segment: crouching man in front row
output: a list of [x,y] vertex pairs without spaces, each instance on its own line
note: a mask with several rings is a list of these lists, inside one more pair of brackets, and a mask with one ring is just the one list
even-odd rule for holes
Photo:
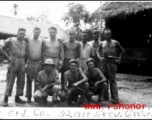
[[94,67],[95,66],[95,62],[93,58],[88,58],[87,61],[88,69],[89,70],[85,71],[85,75],[86,75],[88,79],[89,87],[88,95],[87,98],[88,96],[88,101],[91,102],[92,102],[92,99],[91,99],[93,95],[99,95],[98,100],[97,102],[101,104],[102,104],[102,102],[104,99],[104,93],[107,89],[107,86],[106,79],[99,69]]
[[44,70],[43,70],[39,72],[37,77],[36,86],[38,90],[36,91],[35,91],[34,95],[34,99],[40,103],[41,105],[42,103],[42,105],[47,103],[47,97],[50,96],[54,96],[52,97],[53,105],[53,106],[57,106],[58,102],[59,103],[58,99],[57,99],[59,95],[60,87],[59,88],[60,82],[58,72],[58,71],[54,69],[55,65],[52,59],[46,59],[43,65],[44,66]]
[[[67,105],[70,106],[72,105],[72,102],[78,102],[78,95],[82,96],[81,97],[79,103],[79,105],[83,105],[86,100],[86,97],[88,89],[89,86],[87,82],[88,80],[84,73],[83,72],[81,68],[78,68],[78,64],[77,60],[73,59],[71,59],[69,63],[70,63],[70,70],[66,71],[64,74],[64,86],[62,86],[62,91],[60,95],[60,97],[61,101],[66,100],[67,100]],[[68,87],[67,85],[68,82]]]

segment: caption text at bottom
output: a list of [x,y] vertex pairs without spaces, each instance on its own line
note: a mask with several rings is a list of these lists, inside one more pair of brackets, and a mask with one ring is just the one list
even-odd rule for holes
[[143,110],[109,110],[108,109],[104,110],[93,110],[75,109],[76,110],[64,109],[45,109],[38,108],[34,109],[28,109],[14,110],[16,109],[0,111],[0,118],[34,118],[95,118],[97,119],[102,117],[103,118],[135,118],[133,117],[142,118],[150,118],[152,117],[152,113],[150,109],[149,111],[150,108],[147,108]]

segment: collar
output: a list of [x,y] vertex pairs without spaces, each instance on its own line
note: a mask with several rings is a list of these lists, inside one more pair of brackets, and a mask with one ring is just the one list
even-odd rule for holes
[[[44,69],[42,73],[42,74],[46,76],[47,76],[46,72],[45,71]],[[54,74],[54,70],[52,70],[52,71],[49,75],[50,76],[53,72]]]
[[87,46],[89,46],[91,45],[87,42],[85,46],[85,47],[83,45],[82,40],[80,43],[82,46],[83,47],[85,48]]

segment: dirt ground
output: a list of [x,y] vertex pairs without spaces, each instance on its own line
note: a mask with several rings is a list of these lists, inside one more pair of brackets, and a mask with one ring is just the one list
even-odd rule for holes
[[[135,76],[129,75],[117,74],[117,82],[119,95],[120,101],[124,104],[146,104],[146,107],[152,107],[152,99],[151,101],[152,95],[152,82],[151,78],[149,78],[141,76]],[[6,84],[6,80],[7,64],[0,64],[0,106],[2,106],[2,103],[4,95]],[[15,104],[14,98],[15,94],[16,84],[15,82],[13,89],[13,92],[11,97],[9,99],[9,107],[44,107],[46,106],[41,106],[37,104],[39,103],[34,103],[32,98],[32,103],[28,103],[21,105],[23,104]],[[51,97],[49,97],[48,100],[48,104],[46,107],[52,106],[51,105]],[[64,103],[62,103],[58,106],[61,107],[66,107],[66,104]],[[112,101],[107,101],[109,102],[103,102],[104,106],[105,106]],[[22,99],[26,100],[26,99],[23,95]],[[26,87],[24,89],[24,93],[25,93]],[[96,96],[95,99],[97,98]],[[26,84],[24,85],[26,86]]]

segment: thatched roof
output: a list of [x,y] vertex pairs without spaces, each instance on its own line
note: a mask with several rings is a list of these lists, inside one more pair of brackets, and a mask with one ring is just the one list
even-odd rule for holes
[[18,28],[25,28],[26,30],[26,35],[28,36],[32,36],[33,34],[33,29],[34,27],[38,27],[41,28],[41,35],[39,36],[44,37],[49,37],[48,30],[49,27],[53,26],[57,28],[58,34],[57,32],[57,37],[64,40],[68,39],[68,35],[67,34],[60,26],[52,24],[44,23],[37,22],[33,22],[26,20],[18,19],[4,16],[0,16],[0,32],[1,34],[16,35],[18,30]]
[[141,12],[145,10],[152,9],[152,2],[106,2],[96,10],[91,16],[92,19],[97,18],[104,18],[113,17],[118,15],[122,15],[123,16],[131,14],[135,14],[139,12]]

